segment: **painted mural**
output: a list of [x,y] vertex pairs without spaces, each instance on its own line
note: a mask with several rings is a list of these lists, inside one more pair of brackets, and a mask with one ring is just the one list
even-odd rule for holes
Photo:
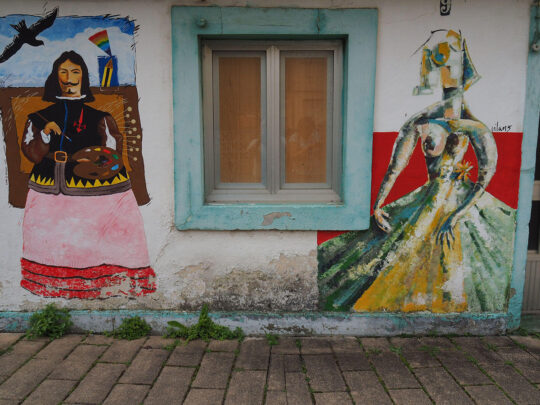
[[155,292],[155,275],[149,261],[142,219],[137,204],[148,204],[141,150],[142,135],[137,106],[138,97],[135,85],[135,23],[128,18],[59,16],[57,8],[42,16],[12,15],[0,18],[0,78],[0,105],[5,136],[9,183],[9,200],[12,205],[24,208],[23,230],[22,275],[21,286],[38,296],[87,299],[120,296],[133,297]]
[[[365,231],[355,231],[338,234],[319,234],[319,289],[323,309],[364,312],[397,311],[401,312],[430,311],[436,313],[467,312],[500,312],[506,309],[509,292],[516,221],[517,195],[521,138],[515,135],[511,143],[501,137],[499,141],[485,124],[476,118],[465,101],[464,94],[480,77],[473,64],[465,40],[459,31],[437,29],[416,52],[421,54],[420,85],[413,90],[415,95],[433,93],[433,87],[442,86],[442,100],[415,114],[404,123],[396,137],[388,133],[385,139],[395,139],[389,158],[385,158],[380,144],[382,137],[375,136],[373,172],[374,180],[382,159],[387,165],[374,201],[370,228]],[[495,198],[489,187],[499,169],[494,194],[503,189],[504,198]],[[505,143],[511,146],[505,150],[497,146]],[[507,189],[503,187],[505,182],[515,183]]]

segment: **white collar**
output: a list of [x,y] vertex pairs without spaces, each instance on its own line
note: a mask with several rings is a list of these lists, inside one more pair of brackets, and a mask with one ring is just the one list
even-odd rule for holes
[[63,100],[80,100],[86,98],[86,95],[82,95],[78,97],[70,97],[56,96],[56,99]]

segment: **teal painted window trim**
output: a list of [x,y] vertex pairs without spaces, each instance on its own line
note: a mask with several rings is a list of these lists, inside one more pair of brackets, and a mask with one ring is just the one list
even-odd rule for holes
[[531,6],[529,48],[527,68],[526,91],[526,98],[523,129],[522,160],[520,177],[519,198],[515,247],[514,252],[514,265],[511,284],[511,297],[509,301],[508,313],[511,317],[509,322],[508,329],[515,329],[520,325],[527,256],[529,225],[531,211],[536,157],[536,149],[539,126],[540,99],[540,52],[531,51],[532,42],[535,38],[535,29],[538,25],[534,18],[540,15],[540,10],[538,6]]
[[[360,230],[369,228],[370,207],[373,121],[377,25],[377,9],[342,9],[338,10],[316,9],[214,7],[176,7],[172,8],[173,111],[174,115],[175,197],[175,223],[178,229],[252,230],[256,229],[311,230]],[[343,147],[342,204],[204,204],[204,193],[202,106],[200,40],[206,38],[311,38],[341,38],[345,40],[343,88]]]

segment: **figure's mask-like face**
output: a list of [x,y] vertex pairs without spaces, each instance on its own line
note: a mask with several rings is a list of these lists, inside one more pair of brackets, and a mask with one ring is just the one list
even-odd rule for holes
[[[420,85],[415,88],[413,94],[433,94],[433,87],[435,87],[440,83],[443,88],[463,88],[464,91],[480,78],[471,61],[465,40],[454,30],[444,31],[443,39],[438,34],[439,40],[434,41],[430,38],[422,50],[422,58],[420,76]],[[434,46],[429,44],[434,42]]]
[[74,63],[69,60],[67,60],[61,64],[58,69],[58,79],[60,88],[62,93],[62,97],[81,97],[81,91],[82,71],[81,66]]

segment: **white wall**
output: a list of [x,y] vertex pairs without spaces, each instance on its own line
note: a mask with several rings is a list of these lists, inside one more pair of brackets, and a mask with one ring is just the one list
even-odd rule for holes
[[[474,114],[490,127],[496,123],[512,126],[512,131],[522,131],[528,40],[529,0],[453,0],[451,16],[440,17],[437,0],[379,1],[375,0],[251,1],[73,1],[32,1],[16,2],[0,0],[0,14],[40,14],[59,5],[59,16],[76,15],[83,16],[109,14],[133,17],[140,28],[136,35],[136,77],[140,103],[140,116],[143,129],[143,150],[148,189],[152,200],[147,206],[141,207],[152,265],[157,275],[157,292],[148,297],[135,300],[117,298],[91,301],[57,300],[63,305],[73,308],[119,308],[196,309],[203,301],[212,302],[213,309],[290,310],[315,309],[317,301],[316,232],[286,232],[270,231],[236,232],[177,231],[173,223],[173,138],[170,7],[176,5],[268,6],[336,8],[343,7],[375,7],[379,9],[379,27],[374,131],[397,131],[407,117],[440,99],[440,95],[412,97],[412,88],[418,84],[419,54],[410,56],[427,38],[431,30],[439,28],[460,29],[467,40],[472,59],[482,79],[467,92],[466,97]],[[20,287],[21,227],[23,210],[9,206],[5,154],[1,154],[0,221],[3,231],[0,236],[0,310],[33,310],[50,301],[33,295]]]

